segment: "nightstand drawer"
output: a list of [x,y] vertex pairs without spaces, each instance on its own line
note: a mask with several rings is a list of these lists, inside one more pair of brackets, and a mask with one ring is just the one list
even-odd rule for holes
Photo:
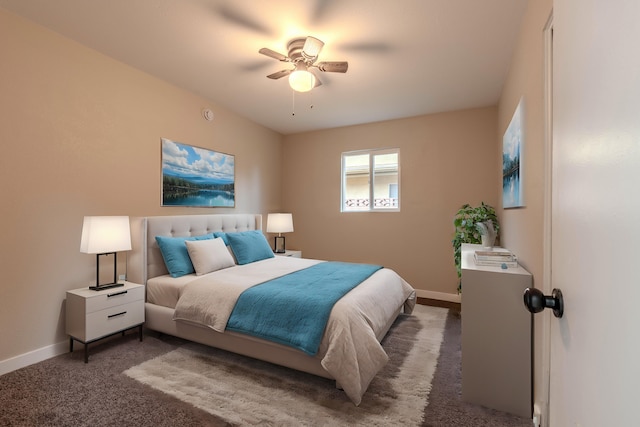
[[144,305],[138,301],[120,305],[91,313],[86,316],[86,337],[75,337],[85,341],[91,341],[110,334],[135,326],[144,322]]
[[95,292],[97,291],[89,291],[94,293],[92,296],[86,299],[86,304],[85,308],[87,314],[135,301],[144,300],[144,287],[140,286],[132,288],[115,288],[110,290]]

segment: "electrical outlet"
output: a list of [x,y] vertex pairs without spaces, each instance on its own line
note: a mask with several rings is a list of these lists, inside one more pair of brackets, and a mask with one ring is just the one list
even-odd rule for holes
[[119,280],[123,281],[126,280],[126,276],[124,274],[120,274],[122,275],[119,275]]

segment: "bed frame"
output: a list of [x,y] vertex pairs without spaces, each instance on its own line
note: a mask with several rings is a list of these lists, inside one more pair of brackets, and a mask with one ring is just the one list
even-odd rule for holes
[[[262,230],[262,216],[251,214],[221,214],[217,215],[200,215],[137,217],[131,217],[132,249],[128,254],[127,263],[127,280],[136,283],[145,284],[148,279],[168,273],[158,245],[154,236],[180,237],[202,235],[216,231],[237,232],[252,230]],[[242,334],[231,332],[220,333],[208,328],[172,320],[174,309],[145,302],[145,327],[156,331],[254,358],[330,379],[334,379],[321,365],[319,356],[312,357],[292,348]],[[399,307],[396,314],[378,337],[379,342],[384,337],[403,308]]]

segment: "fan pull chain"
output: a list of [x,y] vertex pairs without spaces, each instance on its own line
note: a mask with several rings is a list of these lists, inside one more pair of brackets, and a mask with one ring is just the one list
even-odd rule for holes
[[295,116],[295,90],[292,90],[292,116]]
[[[295,99],[296,91],[294,90],[292,90],[292,116],[295,116]],[[314,108],[313,98],[313,94],[312,93],[310,94],[311,100],[311,104],[310,102],[309,108],[312,109]]]

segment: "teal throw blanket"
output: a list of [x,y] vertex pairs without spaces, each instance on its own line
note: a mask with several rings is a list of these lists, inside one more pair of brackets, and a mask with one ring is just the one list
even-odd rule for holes
[[226,330],[247,334],[296,348],[312,356],[317,353],[330,313],[335,303],[343,296],[382,267],[375,265],[334,262],[323,262],[304,269],[249,288],[241,294],[227,323]]

